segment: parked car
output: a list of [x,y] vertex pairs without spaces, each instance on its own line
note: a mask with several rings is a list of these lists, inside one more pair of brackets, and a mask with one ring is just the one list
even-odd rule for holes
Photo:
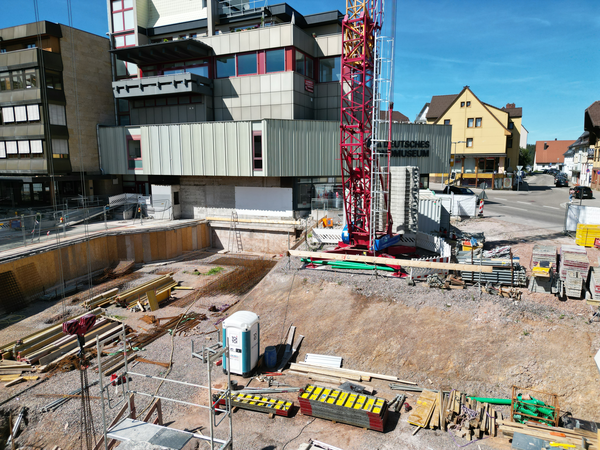
[[463,187],[451,186],[446,186],[443,191],[444,194],[447,194],[452,193],[456,195],[476,195],[471,189]]
[[569,192],[571,194],[576,198],[580,199],[583,198],[593,198],[593,193],[590,187],[584,186],[577,186],[570,189]]
[[562,176],[559,176],[555,178],[555,186],[558,187],[568,187],[568,180],[566,177]]
[[559,170],[554,168],[551,168],[546,170],[545,169],[544,173],[549,174],[555,176],[558,172],[559,174]]

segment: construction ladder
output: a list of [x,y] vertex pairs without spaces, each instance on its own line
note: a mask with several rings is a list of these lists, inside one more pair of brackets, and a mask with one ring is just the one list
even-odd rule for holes
[[230,226],[228,244],[228,249],[230,253],[234,253],[233,246],[233,241],[232,237],[235,236],[237,248],[236,252],[242,252],[243,250],[241,236],[241,234],[237,226],[239,222],[238,219],[237,211],[232,211]]

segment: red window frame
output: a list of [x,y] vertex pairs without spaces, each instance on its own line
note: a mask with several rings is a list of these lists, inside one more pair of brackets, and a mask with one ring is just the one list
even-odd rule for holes
[[[128,164],[128,170],[143,170],[142,148],[141,147],[141,135],[128,135],[127,137],[126,144],[126,148]],[[140,143],[140,157],[138,158],[134,158],[130,157],[129,150],[129,142],[132,141],[139,141]],[[135,167],[135,162],[133,168],[130,167],[129,161],[142,161],[142,167]]]
[[[254,131],[252,135],[253,136],[252,141],[252,159],[253,171],[264,171],[264,158],[262,138],[262,131]],[[256,149],[255,145],[257,136],[260,137],[260,157],[256,157]],[[260,168],[257,168],[256,161],[260,161]]]
[[[111,0],[111,10],[112,8],[111,17],[111,21],[113,28],[113,33],[118,33],[130,31],[135,29],[135,15],[134,18],[134,27],[130,28],[125,28],[125,11],[133,11],[133,0],[132,3],[132,7],[128,8],[124,7],[124,0],[120,0],[121,5],[121,9],[114,9],[113,6],[114,1]],[[121,13],[122,23],[122,30],[115,32],[114,28],[114,17],[115,13]]]

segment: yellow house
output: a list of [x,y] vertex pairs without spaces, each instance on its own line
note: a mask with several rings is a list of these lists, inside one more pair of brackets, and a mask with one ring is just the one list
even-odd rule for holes
[[514,103],[499,108],[483,102],[466,85],[458,95],[433,96],[425,117],[428,124],[440,124],[452,126],[451,164],[453,173],[451,177],[457,184],[479,186],[483,183],[495,189],[512,187],[512,174],[516,169],[519,155],[520,133],[522,122],[522,108],[517,108]]

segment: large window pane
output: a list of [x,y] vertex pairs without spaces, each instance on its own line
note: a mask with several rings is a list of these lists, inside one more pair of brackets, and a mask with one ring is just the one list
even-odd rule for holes
[[228,57],[216,58],[217,72],[217,77],[220,78],[231,77],[235,76],[235,56],[230,56]]
[[123,2],[123,6],[125,9],[132,8],[133,8],[133,0],[124,0]]
[[39,107],[36,103],[36,105],[27,105],[27,112],[28,120],[31,121],[39,121],[40,119]]
[[23,73],[20,69],[19,71],[12,71],[11,73],[12,77],[12,89],[14,90],[19,89],[23,89],[24,87]]
[[309,57],[307,57],[306,60],[306,74],[305,74],[307,77],[314,78],[313,67],[313,59]]
[[280,72],[285,70],[285,52],[283,49],[266,51],[266,73],[276,72]]
[[25,72],[24,76],[25,80],[25,87],[28,88],[37,87],[37,73],[36,69],[26,69]]
[[295,58],[296,66],[296,72],[302,75],[306,75],[305,64],[305,62],[306,58],[304,54],[296,50],[295,54],[296,54]]
[[340,57],[333,57],[331,58],[324,58],[320,60],[319,75],[319,81],[322,82],[340,81],[341,70]]
[[0,74],[0,91],[9,90],[10,88],[10,76],[9,72],[3,72],[1,73]]
[[129,30],[134,28],[134,15],[133,10],[129,10],[124,12],[124,25],[126,30]]
[[135,44],[135,34],[129,34],[124,36],[125,38],[125,45],[128,46],[134,46]]
[[127,63],[127,72],[128,76],[137,76],[137,65],[133,63]]
[[123,21],[123,14],[124,13],[121,12],[117,13],[113,13],[113,32],[120,32],[124,30]]
[[46,84],[47,88],[52,89],[62,90],[62,80],[61,73],[52,71],[46,70]]
[[252,54],[238,55],[238,75],[242,75],[255,74],[257,73],[257,57],[256,53],[250,53]]
[[116,48],[120,48],[125,46],[125,36],[116,36],[115,39],[115,46]]
[[208,77],[208,66],[201,66],[199,67],[189,67],[184,70],[187,72],[192,73],[200,76],[207,77]]
[[127,75],[127,70],[125,62],[118,59],[115,60],[116,64],[116,73],[117,77],[122,77]]

